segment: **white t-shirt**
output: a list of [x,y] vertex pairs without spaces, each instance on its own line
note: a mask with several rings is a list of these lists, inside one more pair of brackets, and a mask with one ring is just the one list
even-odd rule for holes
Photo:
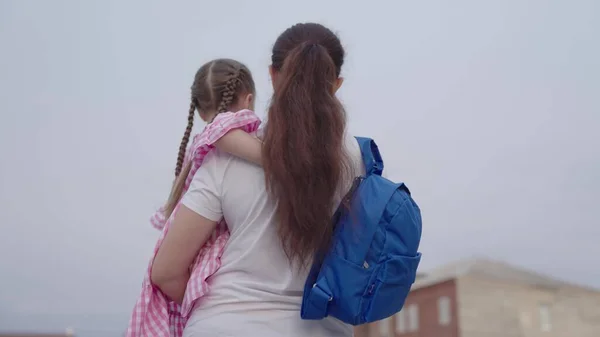
[[[276,231],[275,202],[269,198],[265,186],[264,172],[261,167],[215,149],[207,156],[195,175],[188,191],[181,202],[190,209],[207,218],[216,221],[224,217],[229,228],[231,235],[223,253],[221,267],[209,280],[210,292],[199,300],[191,315],[184,332],[184,337],[206,336],[233,337],[249,336],[272,337],[288,336],[293,337],[347,337],[353,334],[352,327],[332,317],[316,321],[301,320],[300,313],[304,283],[308,274],[308,270],[299,271],[291,266],[282,249]],[[355,139],[349,135],[346,139],[346,145],[356,176],[364,173],[359,147]],[[340,186],[340,191],[347,191],[353,182],[349,181]]]

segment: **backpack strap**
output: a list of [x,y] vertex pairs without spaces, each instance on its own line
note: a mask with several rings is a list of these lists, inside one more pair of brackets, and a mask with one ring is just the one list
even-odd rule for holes
[[318,277],[322,263],[314,263],[305,284],[301,309],[301,318],[309,320],[318,320],[324,318],[328,315],[328,307],[333,298],[332,293],[325,278],[318,279]]
[[384,164],[377,145],[373,139],[364,137],[355,137],[357,140],[360,148],[363,161],[366,171],[367,176],[375,174],[381,176],[382,172],[383,172]]

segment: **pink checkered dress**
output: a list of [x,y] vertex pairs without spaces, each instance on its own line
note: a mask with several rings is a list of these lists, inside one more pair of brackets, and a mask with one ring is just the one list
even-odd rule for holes
[[[196,301],[208,291],[207,278],[213,275],[221,265],[220,259],[230,234],[226,225],[223,220],[218,224],[214,233],[201,249],[191,267],[191,273],[181,306],[168,300],[161,291],[151,284],[150,279],[152,263],[161,244],[180,205],[179,203],[170,217],[166,220],[162,208],[154,214],[151,220],[151,224],[162,232],[155,247],[153,257],[149,264],[142,286],[141,294],[135,305],[126,334],[127,337],[177,337],[182,336],[184,327]],[[242,110],[235,113],[230,112],[218,114],[214,121],[210,124],[199,134],[194,137],[192,145],[188,151],[184,165],[192,160],[191,169],[185,181],[184,192],[188,189],[193,177],[200,166],[207,153],[214,147],[214,143],[228,132],[234,129],[241,129],[247,132],[255,132],[260,124],[260,120],[251,110]]]

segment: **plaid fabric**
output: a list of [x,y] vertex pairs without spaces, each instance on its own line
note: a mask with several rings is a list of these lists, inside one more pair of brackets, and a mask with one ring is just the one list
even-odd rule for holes
[[[191,275],[186,288],[182,305],[169,301],[160,290],[151,284],[150,277],[152,264],[158,250],[171,225],[173,217],[180,205],[179,203],[170,217],[166,220],[162,207],[150,219],[151,225],[162,231],[156,245],[143,282],[140,296],[134,307],[126,334],[127,337],[180,337],[194,305],[198,299],[208,292],[207,278],[213,275],[221,265],[220,259],[230,234],[224,220],[219,223],[211,237],[201,249],[191,268]],[[188,189],[193,177],[197,171],[206,155],[214,148],[214,143],[228,132],[234,129],[241,129],[247,132],[255,132],[260,124],[260,120],[251,110],[242,110],[235,113],[231,112],[218,114],[214,121],[210,124],[199,134],[195,136],[186,156],[184,165],[192,160],[192,165],[184,186],[184,193]]]

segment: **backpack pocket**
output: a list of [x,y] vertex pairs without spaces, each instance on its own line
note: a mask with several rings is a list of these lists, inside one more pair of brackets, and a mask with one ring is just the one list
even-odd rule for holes
[[365,285],[368,285],[373,273],[372,270],[366,269],[332,253],[322,266],[319,277],[326,278],[329,288],[333,291],[332,298],[332,302],[329,306],[329,314],[347,323],[354,325],[362,323],[361,321],[363,310],[363,299],[368,290]]
[[379,271],[369,291],[371,297],[370,302],[369,309],[366,314],[365,320],[369,322],[375,321],[386,318],[398,312],[402,309],[411,287],[415,280],[416,276],[416,271],[422,254],[418,253],[414,256],[404,256],[398,255],[392,256],[381,263]]

